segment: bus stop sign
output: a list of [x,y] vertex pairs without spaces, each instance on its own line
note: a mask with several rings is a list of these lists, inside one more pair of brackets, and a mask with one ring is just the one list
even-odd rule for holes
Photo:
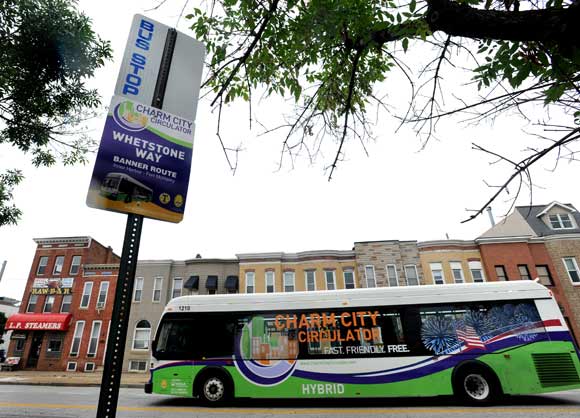
[[183,218],[190,173],[196,112],[205,50],[201,43],[168,27],[141,15],[135,15],[131,28],[113,99],[109,108],[87,197],[87,205],[96,208],[137,215],[170,222],[180,222]]

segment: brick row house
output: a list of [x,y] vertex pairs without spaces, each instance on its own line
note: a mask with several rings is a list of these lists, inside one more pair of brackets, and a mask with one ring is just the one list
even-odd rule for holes
[[112,301],[116,286],[119,258],[110,247],[106,247],[89,237],[67,237],[65,238],[45,238],[35,239],[37,247],[18,313],[11,315],[6,324],[6,330],[12,330],[8,353],[12,357],[20,357],[20,368],[42,370],[76,370],[93,371],[103,363],[109,324],[112,311]]

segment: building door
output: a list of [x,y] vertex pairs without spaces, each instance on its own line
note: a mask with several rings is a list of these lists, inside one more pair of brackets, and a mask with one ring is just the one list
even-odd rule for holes
[[36,368],[40,355],[42,343],[44,335],[44,332],[33,332],[32,340],[26,365],[27,368]]

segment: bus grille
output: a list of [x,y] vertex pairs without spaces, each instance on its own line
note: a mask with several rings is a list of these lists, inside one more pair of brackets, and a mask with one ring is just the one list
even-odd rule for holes
[[580,379],[571,356],[569,353],[551,353],[549,354],[532,354],[533,361],[542,387],[553,387],[580,384]]

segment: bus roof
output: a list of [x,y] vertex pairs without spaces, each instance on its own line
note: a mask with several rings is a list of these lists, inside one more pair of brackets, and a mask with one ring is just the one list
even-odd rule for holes
[[126,179],[135,184],[149,191],[153,190],[149,187],[140,182],[134,178],[124,173],[114,172],[109,172],[106,176],[106,178],[117,178]]
[[173,299],[166,305],[165,312],[213,312],[276,311],[292,309],[314,309],[360,307],[369,306],[409,305],[502,300],[535,299],[552,298],[551,291],[535,281],[519,280],[512,282],[497,282],[441,285],[365,288],[343,290],[282,293],[229,294],[217,295],[198,295],[184,296]]

